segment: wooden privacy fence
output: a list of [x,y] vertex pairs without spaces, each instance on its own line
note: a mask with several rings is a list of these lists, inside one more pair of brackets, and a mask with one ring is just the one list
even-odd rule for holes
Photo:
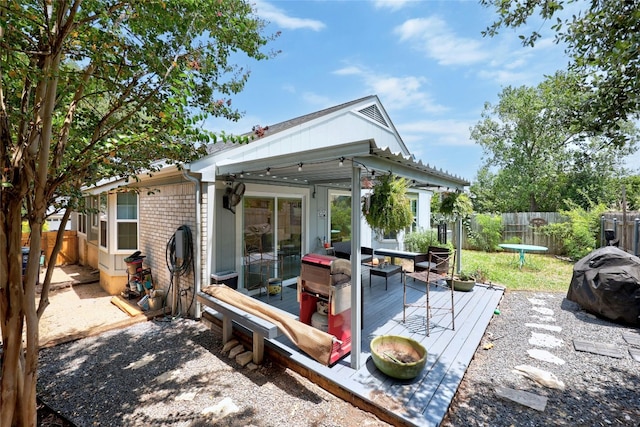
[[[78,245],[77,232],[72,230],[60,230],[60,232],[64,232],[62,247],[55,261],[55,266],[62,265],[76,264],[78,261]],[[58,231],[52,231],[48,232],[43,232],[42,241],[42,250],[44,251],[45,259],[45,263],[48,263],[54,247]],[[28,233],[23,233],[22,238],[22,246],[28,246],[30,234]]]
[[638,256],[640,252],[640,211],[635,211],[631,212],[609,212],[604,214],[601,218],[600,245],[605,246],[610,242],[616,245],[621,249]]
[[[560,213],[554,212],[520,212],[516,213],[501,213],[503,229],[501,242],[505,242],[514,238],[518,238],[521,243],[548,247],[548,254],[560,254],[562,250],[562,242],[553,237],[547,236],[539,230],[541,226],[553,223],[563,222],[567,221]],[[467,230],[463,230],[462,248],[467,249],[472,249],[467,234]],[[472,231],[479,231],[479,227],[476,220],[476,215],[472,216],[470,226]]]

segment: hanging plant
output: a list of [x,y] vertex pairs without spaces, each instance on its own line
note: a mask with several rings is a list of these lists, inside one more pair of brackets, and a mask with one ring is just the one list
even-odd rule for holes
[[387,234],[399,231],[411,225],[413,221],[413,215],[409,198],[407,196],[408,182],[406,179],[397,177],[391,174],[380,176],[373,186],[371,194],[363,200],[362,210],[367,222],[374,230],[380,234]]
[[471,216],[473,212],[473,204],[467,193],[455,192],[442,193],[439,210],[439,213],[443,215],[445,220],[452,221],[459,219],[465,219]]

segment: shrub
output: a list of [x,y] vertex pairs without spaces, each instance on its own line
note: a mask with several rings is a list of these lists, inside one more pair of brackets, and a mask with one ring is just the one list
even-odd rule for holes
[[606,209],[603,205],[593,205],[589,211],[575,204],[567,202],[572,209],[560,212],[569,219],[567,222],[551,224],[541,227],[544,234],[557,238],[563,242],[563,253],[574,260],[578,260],[593,251],[598,245],[598,240],[600,225],[600,218]]
[[438,234],[437,229],[425,229],[406,234],[404,241],[405,249],[409,251],[421,253],[427,253],[430,246],[445,248],[452,252],[456,249],[451,242],[444,243],[440,243],[437,238]]
[[503,229],[502,217],[498,215],[478,214],[475,218],[478,227],[478,231],[472,232],[469,237],[470,243],[474,249],[489,252],[493,252],[499,249],[498,244],[501,242]]
[[438,246],[440,245],[437,239],[437,229],[425,229],[412,232],[406,234],[404,240],[405,249],[409,251],[423,253],[427,252],[429,246]]
[[522,239],[520,237],[516,236],[513,236],[508,239],[505,240],[504,243],[511,244],[520,244],[522,243]]

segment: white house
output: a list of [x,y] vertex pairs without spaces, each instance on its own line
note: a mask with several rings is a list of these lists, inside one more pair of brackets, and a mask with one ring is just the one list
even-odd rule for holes
[[[375,236],[361,217],[362,179],[375,179],[375,174],[393,173],[411,181],[410,196],[415,217],[414,227],[430,228],[430,198],[439,189],[462,190],[469,182],[412,157],[376,95],[363,98],[256,130],[253,141],[247,144],[215,144],[210,147],[210,154],[178,170],[175,166],[166,167],[152,177],[140,176],[140,182],[129,183],[110,181],[87,190],[87,201],[98,213],[78,216],[81,263],[99,268],[101,285],[112,294],[119,294],[127,284],[127,265],[124,260],[136,250],[146,257],[143,263],[151,269],[156,287],[168,289],[172,286],[181,291],[179,309],[195,316],[200,315],[193,293],[210,282],[212,274],[233,271],[238,275],[238,288],[255,293],[256,276],[277,274],[287,283],[294,283],[300,271],[300,257],[307,253],[324,251],[323,240],[350,240],[355,251],[361,246],[394,248],[402,244],[402,236]],[[186,243],[187,251],[178,258],[192,267],[178,279],[173,275],[175,257],[171,256],[177,241]],[[272,271],[262,272],[253,256],[273,255]],[[349,206],[357,220],[337,225],[339,210]]]

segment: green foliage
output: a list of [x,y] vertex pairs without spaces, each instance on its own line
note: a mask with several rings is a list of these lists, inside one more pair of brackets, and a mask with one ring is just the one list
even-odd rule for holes
[[[29,225],[28,221],[22,221],[21,228],[22,233],[30,233],[31,229]],[[49,231],[49,223],[45,221],[43,224],[42,231],[44,232]]]
[[449,192],[441,193],[437,212],[441,215],[440,220],[450,221],[454,221],[458,219],[467,219],[473,212],[473,204],[468,194],[457,191],[455,192]]
[[503,224],[501,215],[478,214],[474,217],[479,230],[470,234],[469,239],[471,245],[475,249],[492,252],[500,249],[498,245],[502,240]]
[[504,241],[504,243],[511,244],[520,244],[522,243],[522,239],[520,237],[516,236],[512,236]]
[[409,198],[407,197],[408,181],[404,178],[397,177],[392,174],[388,174],[378,177],[371,194],[363,201],[362,211],[368,224],[377,232],[382,235],[392,233],[409,227],[413,221],[413,215]]
[[[587,96],[570,118],[572,124],[590,134],[603,134],[616,145],[623,145],[628,141],[626,136],[619,126],[619,122],[637,119],[640,108],[640,78],[640,58],[640,32],[636,29],[640,18],[640,1],[605,1],[575,2],[571,0],[532,0],[524,2],[517,0],[481,0],[482,5],[495,8],[497,19],[482,35],[494,36],[502,28],[528,28],[528,20],[538,14],[544,22],[552,22],[551,29],[556,32],[556,42],[561,42],[566,46],[565,51],[571,59],[569,69],[579,76],[579,91]],[[533,46],[541,36],[536,30],[520,36],[524,46]],[[561,13],[565,5],[570,3],[581,5],[581,11],[570,13]]]
[[254,14],[251,3],[245,0],[184,0],[164,1],[142,0],[95,0],[73,1],[13,0],[0,2],[0,39],[2,43],[0,62],[0,201],[2,208],[0,261],[6,270],[0,277],[0,318],[4,348],[21,357],[4,357],[0,371],[15,374],[2,377],[0,417],[7,425],[26,425],[35,421],[35,395],[37,362],[38,321],[47,305],[48,275],[36,314],[33,299],[37,273],[31,264],[23,281],[16,263],[21,235],[20,221],[25,218],[31,228],[31,254],[40,249],[39,226],[44,222],[48,208],[56,203],[76,205],[82,187],[110,178],[136,179],[140,173],[152,173],[166,164],[180,164],[206,154],[206,144],[220,139],[241,142],[245,139],[216,135],[203,127],[210,116],[237,120],[242,114],[232,106],[232,97],[243,89],[250,72],[232,61],[263,60],[274,56],[261,50],[272,38],[261,35],[267,24]]
[[488,275],[479,268],[475,269],[467,269],[461,270],[459,274],[456,275],[459,280],[464,281],[469,281],[473,280],[477,283],[485,283],[488,279]]
[[616,178],[625,174],[624,158],[636,150],[639,130],[631,123],[619,123],[619,132],[627,138],[626,146],[617,146],[604,134],[588,134],[572,123],[572,116],[584,101],[585,95],[580,93],[576,76],[558,72],[534,88],[523,86],[516,88],[508,87],[503,90],[497,105],[486,104],[481,121],[472,128],[471,136],[483,148],[485,162],[477,177],[478,183],[471,186],[471,190],[477,199],[477,212],[557,211],[567,207],[562,203],[568,199],[587,208],[590,200],[610,205],[615,199],[615,192],[612,188]]
[[[33,146],[50,149],[47,193],[55,198],[72,195],[74,188],[112,177],[133,178],[141,172],[158,170],[158,160],[174,163],[190,161],[206,153],[205,144],[221,140],[241,142],[242,138],[213,134],[202,126],[211,115],[236,120],[242,115],[232,104],[232,97],[243,89],[249,75],[249,71],[232,63],[239,54],[254,60],[264,60],[274,55],[260,51],[273,38],[261,35],[266,23],[254,15],[251,4],[242,0],[214,1],[204,0],[160,2],[143,0],[95,2],[86,0],[77,11],[78,2],[50,1],[58,25],[50,26],[44,3],[36,0],[26,0],[1,5],[4,53],[1,58],[3,105],[7,119],[6,141],[7,157],[15,158],[13,151],[26,146],[36,134],[43,140],[34,142]],[[17,167],[28,165],[38,158],[34,150]],[[35,195],[35,191],[14,187],[26,196]],[[7,170],[6,177],[20,175]],[[50,123],[40,117],[52,117]]]
[[509,200],[503,197],[498,197],[498,192],[495,188],[496,176],[487,165],[483,165],[478,171],[475,179],[471,184],[469,190],[473,197],[474,211],[481,213],[488,213],[505,212],[509,211]]
[[451,242],[441,243],[438,240],[438,233],[437,229],[422,229],[405,234],[404,241],[404,246],[406,250],[421,253],[427,253],[430,246],[431,247],[439,247],[447,249],[454,252],[455,248]]
[[351,235],[351,196],[342,195],[332,198],[331,205],[331,229],[340,231],[336,234],[331,233],[331,241],[342,241],[349,240]]
[[618,179],[617,183],[621,189],[624,185],[626,201],[628,210],[640,210],[640,176],[638,175]]
[[563,253],[573,259],[577,260],[585,256],[598,247],[600,224],[600,219],[606,208],[602,205],[595,205],[589,211],[572,203],[572,209],[561,211],[562,214],[568,218],[568,222],[549,224],[540,228],[544,234],[557,238],[563,242]]
[[431,246],[438,246],[439,244],[437,237],[437,229],[423,229],[412,232],[406,234],[404,238],[404,245],[405,249],[409,251],[422,253],[426,253],[430,245]]

